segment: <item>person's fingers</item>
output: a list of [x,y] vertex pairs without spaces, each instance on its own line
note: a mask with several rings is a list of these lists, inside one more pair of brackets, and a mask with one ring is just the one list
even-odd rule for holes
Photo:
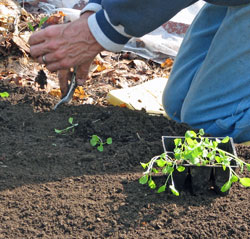
[[84,85],[84,84],[87,79],[89,71],[90,63],[91,62],[88,62],[83,64],[79,66],[78,65],[76,77],[77,85]]
[[39,57],[38,56],[37,61],[38,63],[47,65],[48,63],[46,55],[44,55]]
[[71,78],[73,73],[68,70],[59,70],[58,73],[59,83],[62,95],[62,98],[67,94],[68,90],[68,82]]
[[54,52],[58,50],[62,44],[62,38],[60,37],[61,33],[66,26],[66,24],[62,24],[62,25],[49,26],[49,27],[45,29],[33,34],[30,38],[29,40],[30,48],[30,53],[32,57],[37,58],[41,56],[50,52]]
[[75,63],[67,59],[64,59],[60,61],[55,61],[51,63],[47,63],[46,67],[49,71],[53,72],[64,69],[68,69],[72,67],[74,67]]
[[64,28],[66,24],[62,24],[58,25],[55,25],[49,26],[46,28],[37,32],[33,33],[30,37],[28,41],[28,44],[31,46],[35,45],[40,44],[49,38],[53,37],[54,36],[58,36],[58,34],[60,34],[61,29],[63,29]]
[[58,62],[64,59],[65,55],[64,51],[62,50],[58,50],[56,51],[51,53],[47,53],[38,57],[37,60],[40,64],[46,64],[46,65],[50,64],[54,62]]
[[30,53],[32,57],[37,58],[40,56],[42,56],[48,53],[49,51],[44,45],[44,43],[36,45],[30,47]]
[[34,45],[39,44],[45,41],[46,37],[44,33],[45,31],[46,30],[41,30],[41,31],[33,33],[30,37],[28,41],[28,43],[30,46]]

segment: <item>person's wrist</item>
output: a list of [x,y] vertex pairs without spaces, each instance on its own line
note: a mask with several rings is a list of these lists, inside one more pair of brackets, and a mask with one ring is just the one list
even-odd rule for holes
[[89,40],[91,44],[90,49],[95,50],[96,50],[98,54],[100,52],[104,50],[105,50],[96,40],[92,33],[91,32],[88,25],[88,19],[91,15],[95,13],[96,12],[91,11],[87,11],[85,12],[80,16],[81,20],[83,20],[87,26],[87,28],[86,26],[88,32],[89,38]]

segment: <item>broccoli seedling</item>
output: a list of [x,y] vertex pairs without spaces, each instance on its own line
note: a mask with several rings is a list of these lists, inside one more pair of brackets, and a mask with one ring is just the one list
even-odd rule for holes
[[55,133],[62,134],[67,134],[69,132],[74,133],[75,127],[78,126],[78,123],[73,123],[73,117],[70,117],[68,120],[68,121],[70,125],[70,126],[64,129],[58,130],[60,129],[54,129],[55,131]]
[[112,139],[111,137],[107,138],[105,142],[104,143],[100,137],[96,135],[92,135],[91,139],[90,140],[90,144],[94,147],[96,146],[98,151],[103,152],[104,148],[105,143],[106,144],[110,144],[108,145],[112,144]]

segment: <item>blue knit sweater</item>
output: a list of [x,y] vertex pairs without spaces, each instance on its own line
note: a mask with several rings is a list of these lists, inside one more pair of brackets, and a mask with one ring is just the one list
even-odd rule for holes
[[[120,51],[129,40],[132,37],[140,37],[152,31],[170,19],[180,11],[199,0],[89,0],[88,4],[81,12],[92,11],[96,12],[88,18],[88,24],[92,33],[98,42],[106,49],[112,51]],[[250,0],[205,0],[207,2],[218,5],[227,6],[236,6],[250,3]]]

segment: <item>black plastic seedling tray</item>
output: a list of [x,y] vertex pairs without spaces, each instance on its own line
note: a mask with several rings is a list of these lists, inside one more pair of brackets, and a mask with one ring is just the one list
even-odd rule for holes
[[[228,168],[224,171],[220,165],[216,166],[208,166],[210,165],[202,166],[196,166],[188,164],[184,164],[185,171],[179,173],[176,169],[173,173],[173,177],[175,184],[176,189],[179,191],[189,191],[193,194],[201,194],[205,193],[209,190],[213,190],[220,195],[224,195],[228,194],[229,190],[223,194],[221,191],[221,187],[228,181],[229,177],[229,170]],[[179,138],[184,139],[184,137],[172,136],[162,136],[162,141],[164,150],[171,158],[174,155],[170,152],[173,152],[175,147],[174,143],[174,139]],[[228,152],[236,156],[236,152],[233,140],[231,137],[228,143],[220,143],[217,147]],[[238,167],[235,161],[232,161],[232,168]],[[215,137],[207,137],[210,139],[215,140]]]

